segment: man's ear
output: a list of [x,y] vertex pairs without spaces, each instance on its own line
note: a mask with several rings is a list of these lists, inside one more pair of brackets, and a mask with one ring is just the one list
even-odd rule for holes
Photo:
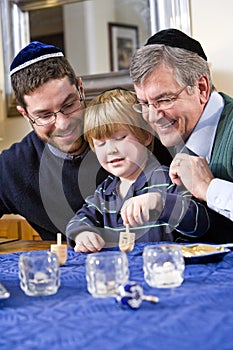
[[18,106],[16,107],[18,111],[24,118],[25,119],[29,122],[30,122],[30,119],[29,119],[25,110],[22,106]]
[[82,80],[79,76],[77,79],[77,83],[76,85],[79,92],[80,96],[84,101],[85,99],[85,92],[83,87]]
[[210,86],[208,78],[205,76],[201,76],[199,79],[198,84],[199,94],[201,102],[204,104],[208,101],[210,93]]

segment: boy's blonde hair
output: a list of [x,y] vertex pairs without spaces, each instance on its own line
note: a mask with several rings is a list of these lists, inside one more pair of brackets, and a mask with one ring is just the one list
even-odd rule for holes
[[[128,130],[137,138],[139,142],[143,144],[148,137],[148,133],[154,134],[149,125],[144,120],[141,114],[135,111],[132,107],[133,104],[138,103],[137,100],[136,94],[132,91],[125,90],[120,88],[110,90],[106,91],[97,96],[91,101],[86,110],[84,118],[84,136],[93,151],[94,147],[92,138],[98,139],[110,138],[117,130]],[[152,141],[148,147],[152,151]]]

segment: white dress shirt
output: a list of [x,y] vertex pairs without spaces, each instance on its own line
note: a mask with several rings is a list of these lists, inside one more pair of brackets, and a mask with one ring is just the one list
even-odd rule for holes
[[[196,154],[200,156],[205,157],[208,163],[210,162],[213,145],[218,124],[222,111],[224,107],[224,101],[221,95],[215,91],[211,95],[209,100],[201,117],[194,129],[187,142],[185,146],[189,149]],[[207,195],[207,206],[225,216],[233,221],[233,183],[231,182],[216,178],[211,181],[211,182],[208,188]]]

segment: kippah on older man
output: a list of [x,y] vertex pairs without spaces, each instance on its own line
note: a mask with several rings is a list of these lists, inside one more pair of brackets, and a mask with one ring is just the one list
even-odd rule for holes
[[161,141],[175,157],[171,165],[170,174],[173,182],[179,185],[183,183],[197,198],[207,202],[211,225],[209,232],[202,237],[202,241],[219,243],[233,242],[233,140],[232,136],[233,130],[233,99],[223,93],[218,93],[213,85],[206,55],[200,43],[196,40],[177,29],[170,28],[160,31],[147,40],[146,44],[135,52],[131,60],[130,74],[133,81],[138,100],[137,108],[142,114],[144,118],[152,127]]

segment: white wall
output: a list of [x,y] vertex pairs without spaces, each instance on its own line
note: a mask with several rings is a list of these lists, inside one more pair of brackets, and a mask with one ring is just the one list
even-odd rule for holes
[[203,48],[211,65],[213,82],[218,91],[222,91],[232,96],[233,96],[233,36],[231,27],[233,12],[233,0],[191,0],[192,35],[196,39],[201,42]]
[[107,54],[108,52],[108,33],[107,22],[114,21],[114,2],[107,0],[97,0],[93,1],[88,1],[71,4],[64,6],[64,28],[65,36],[66,54],[75,71],[80,75],[103,73],[105,73],[110,70],[109,58]]
[[[199,41],[200,41],[211,65],[214,84],[219,91],[224,91],[233,97],[233,56],[232,33],[231,26],[233,10],[233,0],[222,0],[220,3],[219,0],[190,0],[191,8],[192,36]],[[1,120],[2,116],[0,116],[0,137],[4,135],[4,141],[0,141],[0,151],[4,148],[9,147],[12,142],[20,140],[30,129],[29,124],[21,118],[6,118],[2,124]],[[2,41],[0,36],[0,89],[4,89],[3,60]]]
[[139,30],[138,32],[139,40],[139,46],[144,45],[148,37],[148,33],[150,33],[150,18],[149,7],[147,7],[147,1],[143,0],[135,2],[135,0],[115,0],[116,4],[115,5],[115,11],[116,15],[115,22],[125,24],[129,23],[132,25],[138,26]]
[[146,0],[137,0],[137,4],[134,0],[96,0],[92,1],[88,1],[75,3],[64,6],[64,29],[65,37],[66,55],[77,73],[81,75],[92,74],[98,74],[105,73],[110,71],[108,22],[134,25],[138,26],[140,44],[142,46],[148,36],[150,26],[149,19],[149,8]]

